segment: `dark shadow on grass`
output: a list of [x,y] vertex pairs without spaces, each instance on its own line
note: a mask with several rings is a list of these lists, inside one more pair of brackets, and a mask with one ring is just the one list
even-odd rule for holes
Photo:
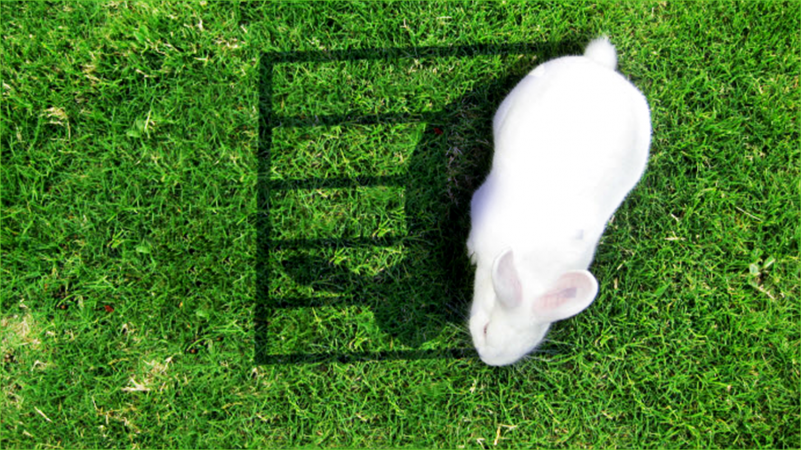
[[[466,323],[472,287],[472,270],[465,254],[465,243],[469,229],[469,203],[472,193],[481,183],[491,161],[491,122],[495,110],[508,91],[532,68],[530,60],[521,59],[490,82],[478,87],[436,113],[406,114],[316,116],[312,118],[277,116],[272,107],[273,67],[277,64],[369,59],[386,60],[405,58],[472,57],[480,55],[534,54],[542,61],[561,55],[579,53],[578,41],[574,43],[538,45],[521,44],[379,49],[364,49],[348,51],[267,53],[262,55],[259,111],[258,188],[255,330],[255,363],[260,364],[285,364],[434,358],[447,359],[475,357],[473,348],[416,349],[439,333],[447,323]],[[277,127],[402,123],[423,122],[427,124],[423,136],[414,149],[405,174],[401,176],[275,180],[269,179],[273,130]],[[403,186],[405,198],[406,235],[347,239],[334,238],[277,240],[271,237],[270,192],[300,189],[354,188],[362,186]],[[416,350],[361,352],[333,351],[276,354],[271,351],[271,340],[280,339],[282,330],[270,324],[289,308],[348,307],[356,303],[370,308],[380,329],[397,342]],[[314,251],[347,247],[387,247],[403,245],[403,262],[387,268],[374,276],[357,275],[343,265],[332,264]],[[270,257],[279,250],[289,255],[280,262],[279,267],[297,283],[330,295],[312,298],[271,297]]]

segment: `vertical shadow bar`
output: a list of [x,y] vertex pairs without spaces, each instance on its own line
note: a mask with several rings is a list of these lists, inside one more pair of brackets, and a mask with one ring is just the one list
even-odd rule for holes
[[269,271],[270,235],[269,198],[270,192],[269,187],[272,139],[274,124],[274,115],[272,109],[272,92],[273,62],[266,52],[260,56],[259,69],[259,95],[257,163],[257,211],[255,223],[256,229],[256,247],[255,275],[256,299],[254,311],[254,332],[255,352],[254,359],[256,364],[263,364],[267,362],[267,350],[268,346],[266,340],[268,336],[269,292],[270,282]]

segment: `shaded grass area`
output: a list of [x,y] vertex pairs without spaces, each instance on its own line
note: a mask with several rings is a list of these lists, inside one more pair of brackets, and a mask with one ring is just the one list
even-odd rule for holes
[[[563,6],[515,3],[209,4],[87,3],[1,3],[2,67],[0,275],[1,443],[8,447],[253,447],[257,446],[596,447],[800,447],[799,387],[799,34],[798,3],[633,3]],[[465,324],[472,278],[462,252],[468,198],[481,181],[491,155],[490,119],[505,93],[539,61],[574,51],[603,31],[618,45],[621,71],[643,90],[652,108],[654,135],[648,172],[611,222],[592,268],[602,288],[590,310],[555,326],[541,351],[514,367],[489,368],[472,355],[446,352],[471,346]],[[475,49],[458,54],[277,62],[271,72],[270,110],[274,116],[268,167],[259,163],[260,61],[265,54],[383,49],[460,47]],[[357,355],[352,361],[309,362],[303,354]],[[536,46],[509,53],[485,50],[519,43]],[[267,355],[296,355],[260,365],[259,348]],[[259,253],[261,235],[274,245],[267,255]],[[416,358],[430,349],[438,358]]]

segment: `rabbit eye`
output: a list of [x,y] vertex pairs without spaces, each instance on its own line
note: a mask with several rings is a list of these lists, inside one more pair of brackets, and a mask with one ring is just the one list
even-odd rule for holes
[[483,329],[484,336],[486,337],[488,329],[489,323],[487,323]]

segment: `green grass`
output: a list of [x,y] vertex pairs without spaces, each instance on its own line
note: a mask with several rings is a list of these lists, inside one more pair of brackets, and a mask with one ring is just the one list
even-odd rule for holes
[[[398,447],[801,447],[800,265],[799,88],[801,4],[797,2],[647,2],[587,4],[487,3],[190,3],[186,2],[0,2],[2,61],[0,336],[0,446],[5,447]],[[652,108],[654,134],[648,171],[609,225],[592,268],[602,287],[591,309],[555,326],[540,352],[512,367],[488,368],[473,355],[466,325],[472,277],[463,253],[469,197],[484,175],[492,151],[490,123],[494,110],[514,83],[541,60],[575,51],[599,33],[608,33],[619,50],[621,71],[643,90]],[[377,52],[398,48],[409,53],[376,58]],[[259,119],[267,111],[274,128]]]

